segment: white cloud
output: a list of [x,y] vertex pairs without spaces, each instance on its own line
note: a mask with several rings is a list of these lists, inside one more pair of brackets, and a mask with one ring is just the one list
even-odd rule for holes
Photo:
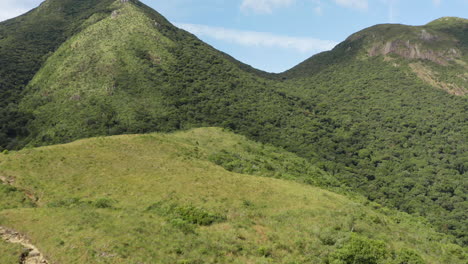
[[439,7],[442,1],[440,0],[433,0],[433,4],[438,7],[438,5]]
[[368,8],[368,0],[333,0],[339,5],[348,8],[350,8],[362,10],[367,10]]
[[264,32],[246,31],[201,25],[193,24],[186,24],[176,23],[177,26],[199,36],[204,36],[245,46],[264,47],[272,47],[295,50],[304,53],[309,53],[322,51],[331,49],[339,43],[333,41],[302,37],[293,37],[273,34]]
[[272,13],[273,9],[284,7],[288,7],[289,6],[295,2],[295,0],[243,0],[241,7],[242,10],[245,11],[251,10],[257,13],[265,13],[267,14]]
[[319,16],[323,15],[323,5],[321,1],[322,0],[313,0],[311,1],[312,3],[315,7],[313,9],[314,13]]
[[321,6],[316,6],[314,9],[314,13],[320,16],[321,15],[323,14],[323,10]]
[[[306,0],[242,0],[241,10],[246,11],[252,11],[256,13],[263,14],[271,14],[275,9],[288,7],[297,2],[304,1]],[[330,0],[343,7],[348,8],[362,10],[368,10],[368,0]],[[312,0],[313,3],[317,4],[313,11],[318,15],[322,15],[323,9],[320,0]],[[432,0],[435,1],[442,1],[440,0]]]

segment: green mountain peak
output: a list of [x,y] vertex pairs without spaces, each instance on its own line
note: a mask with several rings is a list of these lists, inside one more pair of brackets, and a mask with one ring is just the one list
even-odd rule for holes
[[366,60],[373,57],[381,57],[389,63],[397,67],[406,66],[422,80],[432,86],[446,91],[454,95],[463,96],[468,94],[468,80],[466,74],[468,70],[468,44],[467,40],[468,26],[466,19],[456,18],[442,18],[423,26],[409,26],[398,24],[383,24],[370,27],[354,34],[349,37],[332,51],[320,54],[309,59],[283,74],[288,77],[313,75],[317,71],[335,63],[341,63],[349,59],[355,59]]
[[438,19],[437,19],[428,23],[427,26],[442,26],[440,25],[452,26],[459,25],[468,24],[468,19],[457,17],[443,17]]

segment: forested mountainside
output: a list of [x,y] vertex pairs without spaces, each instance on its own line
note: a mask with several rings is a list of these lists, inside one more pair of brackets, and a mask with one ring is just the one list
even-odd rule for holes
[[[61,1],[55,0],[50,0],[44,2],[37,8],[19,17],[0,23],[0,56],[1,60],[0,77],[0,119],[0,148],[12,149],[24,146],[23,142],[19,142],[18,139],[27,136],[29,132],[24,125],[32,118],[18,111],[17,106],[22,96],[23,89],[29,82],[47,59],[61,45],[68,39],[82,30],[110,15],[115,8],[111,5],[115,0],[82,0],[78,1],[68,0]],[[146,14],[158,20],[161,26],[168,27],[168,22],[158,14],[137,2],[136,5],[141,5]],[[262,72],[235,60],[226,54],[221,55],[243,69],[260,74],[266,74]],[[171,33],[168,29],[167,34],[174,38],[184,38],[185,34],[181,30],[178,34]]]
[[[212,48],[188,33],[173,26],[159,14],[137,1],[89,1],[89,6],[75,21],[74,29],[48,47],[53,52],[40,60],[33,77],[24,78],[27,87],[11,85],[5,89],[19,95],[5,97],[13,111],[3,116],[6,132],[3,148],[27,145],[32,146],[61,143],[94,136],[176,130],[207,126],[217,126],[230,129],[251,139],[281,147],[302,157],[307,164],[325,170],[335,180],[316,182],[318,186],[348,188],[366,195],[369,199],[400,210],[425,217],[439,230],[453,235],[461,246],[468,243],[467,192],[468,136],[466,83],[467,43],[466,39],[467,19],[443,18],[421,27],[397,25],[379,25],[354,34],[330,52],[320,54],[282,74],[272,75],[255,70]],[[19,18],[0,23],[0,31],[17,27],[30,28],[25,21],[34,20],[33,13],[54,11],[49,7],[59,4],[74,6],[77,2],[47,0],[41,7]]]
[[[309,146],[310,152],[326,160],[321,167],[336,174],[340,180],[359,190],[371,199],[408,212],[426,216],[442,229],[459,236],[461,243],[467,244],[468,221],[466,214],[467,209],[468,127],[468,102],[466,94],[468,87],[468,20],[457,18],[441,18],[424,26],[414,27],[399,25],[378,25],[352,35],[332,51],[315,56],[283,74],[283,79],[291,79],[283,83],[283,91],[289,96],[296,96],[315,106],[308,113],[335,122],[335,136],[318,138]],[[291,150],[297,152],[305,148],[301,146]],[[310,137],[317,137],[316,133],[310,133]]]
[[84,22],[94,19],[98,13],[110,14],[111,10],[109,5],[113,0],[86,0],[82,1],[65,0],[61,1],[46,1],[37,8],[21,16],[0,23],[0,77],[0,148],[15,148],[19,145],[18,138],[26,136],[28,132],[25,126],[29,118],[18,112],[17,106],[24,88],[41,67],[46,59],[68,38],[87,26]]
[[[202,128],[169,134],[129,135],[86,139],[68,144],[30,149],[8,154],[0,154],[0,172],[10,183],[9,189],[0,189],[0,205],[0,225],[5,225],[30,241],[50,263],[330,263],[365,263],[464,264],[468,257],[464,249],[451,243],[448,236],[435,232],[423,219],[385,208],[359,197],[351,198],[301,183],[313,182],[331,176],[315,167],[304,168],[305,160],[281,149],[257,143],[219,128]],[[0,235],[0,258],[3,264],[17,263],[22,249],[3,242]]]

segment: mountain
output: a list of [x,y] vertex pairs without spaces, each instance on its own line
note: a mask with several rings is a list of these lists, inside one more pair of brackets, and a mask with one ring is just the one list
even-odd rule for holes
[[[6,225],[32,243],[50,263],[213,263],[354,263],[466,263],[467,254],[461,247],[450,243],[450,238],[435,231],[419,218],[387,209],[358,197],[352,198],[291,181],[273,178],[287,178],[303,182],[299,177],[315,182],[327,173],[311,167],[309,175],[297,174],[296,170],[304,170],[302,158],[277,148],[260,144],[218,128],[202,128],[170,134],[130,135],[87,139],[68,144],[24,150],[7,154],[0,154],[0,173],[12,186],[0,193],[15,200],[17,193],[27,193],[25,204],[5,205],[5,199],[0,200],[0,208],[11,208],[0,212],[0,225]],[[12,261],[3,263],[16,263],[20,252],[1,242],[0,250],[11,253]],[[223,164],[229,171],[216,164]]]
[[[27,122],[33,118],[18,110],[17,106],[23,95],[23,90],[51,55],[68,39],[107,17],[117,17],[117,13],[111,14],[119,8],[119,4],[130,4],[130,2],[122,3],[112,0],[85,0],[77,1],[67,0],[63,1],[53,0],[47,0],[37,8],[19,17],[0,23],[0,57],[2,61],[0,86],[1,110],[0,144],[1,148],[14,149],[25,145],[17,140],[25,137],[30,133],[25,128]],[[190,52],[213,52],[212,48],[197,40],[191,35],[172,26],[160,15],[137,1],[131,3],[138,7],[140,12],[151,19],[157,21],[158,28],[170,39],[176,42],[193,42],[203,46],[203,51],[195,49]],[[229,61],[229,63],[246,71],[253,72],[260,75],[266,74],[237,61],[225,54],[216,52],[219,59]],[[140,57],[146,54],[139,54]]]
[[280,75],[283,78],[309,77],[315,73],[335,64],[339,64],[351,59],[363,60],[375,57],[382,57],[388,62],[392,62],[397,67],[407,66],[420,79],[431,86],[444,90],[451,94],[462,96],[468,94],[468,59],[467,55],[468,49],[468,19],[446,17],[434,21],[424,26],[410,26],[391,24],[386,24],[374,26],[354,34],[332,50],[315,56]]
[[[69,1],[47,0],[37,9],[23,16],[0,24],[2,51],[19,47],[19,36],[28,36],[40,20],[48,21],[57,9],[64,12],[60,26],[45,24],[32,40],[44,38],[49,41],[40,59],[29,60],[36,43],[31,41],[29,50],[16,52],[33,66],[24,67],[28,74],[1,88],[5,93],[2,103],[8,106],[2,116],[3,148],[11,149],[69,142],[82,138],[120,134],[184,130],[198,127],[217,126],[232,130],[251,139],[285,149],[303,158],[305,167],[314,166],[332,177],[312,183],[325,188],[348,189],[360,193],[370,200],[409,213],[427,218],[437,229],[453,236],[460,245],[468,244],[467,183],[468,145],[466,141],[468,104],[466,92],[466,19],[444,18],[420,27],[397,25],[379,25],[354,34],[330,52],[320,54],[282,74],[272,75],[253,69],[216,50],[190,34],[173,26],[158,13],[137,1]],[[16,80],[18,68],[9,68],[9,80]],[[62,28],[58,38],[47,35],[55,28]],[[0,56],[10,59],[10,65],[17,65],[10,52]],[[237,167],[220,160],[220,165]],[[232,158],[228,152],[223,158]]]

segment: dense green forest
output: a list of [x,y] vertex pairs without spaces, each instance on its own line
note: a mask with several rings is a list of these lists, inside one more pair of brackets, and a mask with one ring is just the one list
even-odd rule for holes
[[[467,97],[453,95],[420,79],[412,67],[419,64],[438,73],[436,80],[449,84],[453,80],[441,80],[442,76],[458,76],[466,70],[456,61],[466,61],[466,34],[468,23],[464,20],[435,21],[424,27],[408,27],[400,25],[377,26],[355,34],[331,51],[315,56],[287,72],[277,75],[264,73],[247,66],[205,44],[192,35],[173,26],[160,15],[137,1],[123,4],[118,1],[76,1],[68,2],[49,0],[38,9],[26,15],[0,24],[0,39],[3,76],[10,76],[2,80],[2,150],[67,142],[86,137],[159,131],[164,132],[208,126],[224,127],[255,140],[283,148],[304,158],[305,167],[317,167],[334,178],[315,180],[314,184],[344,192],[351,190],[366,195],[369,200],[413,214],[425,217],[440,230],[454,236],[460,245],[468,245],[468,185],[467,181],[468,161],[468,106]],[[369,54],[370,49],[399,38],[412,40],[426,50],[442,51],[454,48],[461,54],[454,58],[443,54],[432,60],[399,56],[406,51],[396,49],[394,54]],[[231,153],[219,153],[212,157],[217,164],[234,171],[245,172],[235,166],[248,161]],[[60,6],[74,7],[54,22],[47,15]],[[422,29],[440,36],[436,42],[426,41],[419,36]],[[37,32],[37,19],[45,19],[52,24]],[[15,45],[22,37],[29,39],[22,51]],[[464,87],[466,81],[457,79],[454,84]],[[308,170],[296,169],[298,174],[308,174]],[[438,64],[436,60],[449,60],[446,65]],[[378,40],[369,39],[366,35],[378,35]],[[25,66],[16,62],[25,60]]]

